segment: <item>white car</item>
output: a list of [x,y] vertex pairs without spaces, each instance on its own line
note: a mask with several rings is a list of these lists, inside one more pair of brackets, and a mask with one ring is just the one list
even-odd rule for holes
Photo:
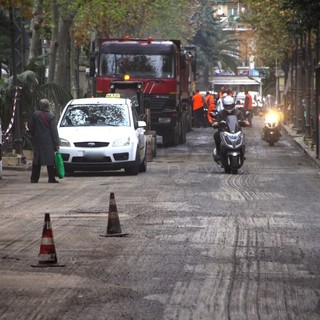
[[111,97],[75,99],[68,102],[62,113],[57,125],[61,142],[60,151],[64,161],[65,169],[67,174],[76,171],[107,170],[117,170],[124,169],[126,174],[135,175],[141,172],[145,172],[147,168],[145,127],[146,123],[140,120],[137,112],[130,99],[121,98],[119,94],[113,94]]
[[249,93],[252,97],[253,103],[252,105],[253,107],[254,112],[257,116],[262,110],[262,100],[260,95],[259,92],[255,91],[249,91]]
[[235,99],[236,106],[234,106],[238,109],[239,108],[243,108],[244,106],[246,96],[244,92],[238,92]]

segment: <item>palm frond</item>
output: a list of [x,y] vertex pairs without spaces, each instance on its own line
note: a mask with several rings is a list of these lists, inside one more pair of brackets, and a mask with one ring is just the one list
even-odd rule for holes
[[63,87],[55,83],[47,83],[39,87],[36,93],[36,98],[39,99],[46,98],[58,105],[63,105],[67,102],[73,98],[69,91],[67,90]]

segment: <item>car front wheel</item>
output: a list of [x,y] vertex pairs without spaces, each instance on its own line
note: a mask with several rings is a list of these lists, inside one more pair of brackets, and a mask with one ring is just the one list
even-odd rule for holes
[[146,154],[144,158],[144,159],[139,166],[139,171],[142,172],[146,172],[147,170],[147,161]]
[[125,168],[125,173],[128,175],[137,175],[139,173],[140,169],[140,158],[138,150],[136,152],[136,157],[135,161],[133,165],[127,168]]

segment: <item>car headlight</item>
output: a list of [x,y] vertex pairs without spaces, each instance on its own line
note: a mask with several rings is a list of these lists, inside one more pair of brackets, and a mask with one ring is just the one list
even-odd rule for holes
[[61,138],[60,139],[60,145],[63,147],[71,147],[71,145],[69,141],[65,139]]
[[116,147],[127,146],[130,144],[130,137],[124,137],[126,138],[121,138],[114,141],[112,145],[112,147]]

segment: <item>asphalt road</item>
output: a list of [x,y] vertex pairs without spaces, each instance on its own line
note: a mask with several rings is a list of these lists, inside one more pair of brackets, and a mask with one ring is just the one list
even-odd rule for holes
[[[44,168],[39,184],[29,184],[30,172],[4,170],[0,190],[0,319],[13,320],[35,319],[84,320],[96,319],[147,320],[225,320],[291,320],[295,319],[320,320],[320,196],[319,169],[284,131],[279,143],[272,148],[260,139],[262,119],[255,116],[252,128],[245,128],[247,140],[247,158],[238,175],[226,174],[212,160],[211,154],[213,145],[211,128],[200,128],[188,133],[186,145],[170,148],[158,148],[157,158],[148,163],[147,172],[136,176],[126,176],[122,173],[84,173],[61,180],[59,184],[48,184]],[[58,263],[66,266],[38,268],[31,265],[37,265],[45,213],[50,213],[53,235]],[[114,193],[122,232],[129,234],[125,237],[105,237],[109,215],[110,193]]]

